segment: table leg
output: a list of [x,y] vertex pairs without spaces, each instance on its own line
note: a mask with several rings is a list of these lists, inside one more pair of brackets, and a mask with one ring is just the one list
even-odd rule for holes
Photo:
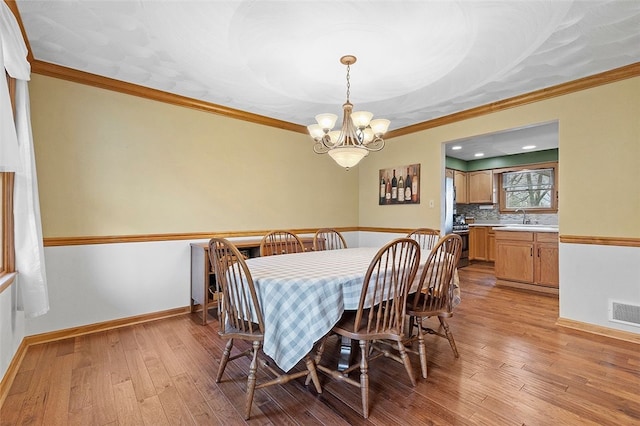
[[342,371],[348,368],[351,364],[352,359],[355,349],[357,345],[355,340],[342,336],[341,338],[340,351],[338,363],[338,370]]

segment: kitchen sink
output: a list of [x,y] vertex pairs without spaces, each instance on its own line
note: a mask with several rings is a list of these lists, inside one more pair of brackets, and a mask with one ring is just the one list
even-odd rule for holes
[[549,232],[558,232],[558,225],[553,225],[531,224],[507,224],[503,225],[498,226],[501,230],[514,231]]

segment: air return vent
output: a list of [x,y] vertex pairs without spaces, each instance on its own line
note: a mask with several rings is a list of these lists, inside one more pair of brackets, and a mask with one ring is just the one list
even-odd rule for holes
[[640,327],[640,306],[628,304],[612,301],[610,301],[609,316],[611,321],[616,322],[627,324]]

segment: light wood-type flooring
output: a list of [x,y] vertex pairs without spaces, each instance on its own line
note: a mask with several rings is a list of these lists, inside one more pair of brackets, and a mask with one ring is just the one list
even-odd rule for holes
[[[370,364],[370,419],[362,420],[359,389],[321,376],[323,395],[304,385],[304,379],[256,391],[250,425],[433,424],[480,425],[640,425],[640,346],[557,327],[558,303],[555,297],[495,286],[491,268],[480,265],[460,270],[462,301],[450,322],[461,357],[455,360],[447,341],[436,336],[428,336],[429,377],[412,387],[401,364],[378,358]],[[213,382],[224,343],[216,335],[217,323],[213,318],[208,326],[200,326],[186,315],[29,347],[0,413],[0,424],[91,425],[227,425],[246,424],[242,417],[248,359],[242,359],[230,364],[221,383]],[[419,377],[419,359],[412,355],[413,367]]]

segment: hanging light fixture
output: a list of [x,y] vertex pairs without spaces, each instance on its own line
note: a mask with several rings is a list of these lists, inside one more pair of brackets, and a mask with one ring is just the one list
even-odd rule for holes
[[341,57],[340,62],[348,67],[346,77],[347,82],[346,101],[343,105],[343,120],[341,130],[337,131],[332,130],[337,120],[337,115],[328,113],[320,114],[315,117],[317,123],[307,126],[309,132],[314,141],[314,152],[321,154],[327,153],[341,166],[347,169],[354,166],[371,151],[380,151],[384,146],[385,142],[382,137],[389,127],[390,121],[385,119],[378,119],[372,120],[373,113],[365,111],[359,111],[353,112],[353,104],[349,102],[350,90],[350,66],[356,62],[357,58],[351,54]]

